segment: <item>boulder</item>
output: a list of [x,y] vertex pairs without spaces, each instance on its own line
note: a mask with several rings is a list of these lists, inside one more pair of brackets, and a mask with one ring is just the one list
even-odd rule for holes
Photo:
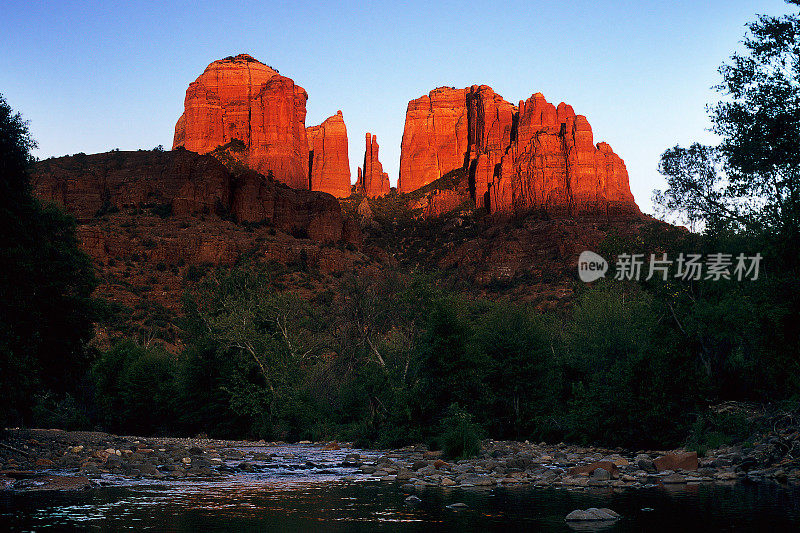
[[673,473],[662,478],[661,481],[664,484],[683,484],[687,483],[687,478],[684,476],[679,474]]
[[654,460],[654,465],[658,471],[673,470],[679,470],[696,471],[698,468],[698,457],[696,452],[679,452],[675,453],[671,453],[661,456]]
[[565,519],[567,521],[601,521],[616,520],[620,518],[620,515],[611,509],[603,508],[590,508],[585,510],[574,510],[567,515]]
[[649,473],[653,473],[658,472],[654,462],[650,456],[645,454],[640,454],[635,457],[634,462],[637,468],[644,471]]
[[591,478],[595,480],[602,481],[607,481],[611,479],[611,473],[602,467],[601,467],[594,470],[591,474]]
[[569,469],[569,474],[574,475],[579,475],[584,474],[591,475],[598,469],[602,469],[612,477],[616,477],[618,473],[618,468],[612,461],[597,461],[587,465],[576,466]]

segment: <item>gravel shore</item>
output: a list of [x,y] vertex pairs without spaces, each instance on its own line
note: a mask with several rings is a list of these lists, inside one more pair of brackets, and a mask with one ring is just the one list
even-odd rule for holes
[[[71,432],[56,430],[7,430],[0,440],[0,490],[25,491],[78,490],[135,480],[142,482],[219,480],[243,474],[256,474],[274,469],[299,469],[343,481],[373,480],[399,484],[407,492],[431,486],[450,487],[492,487],[500,485],[524,484],[573,488],[596,487],[631,489],[664,485],[735,482],[740,480],[800,485],[800,462],[793,457],[793,446],[773,436],[746,448],[734,446],[709,451],[703,458],[684,450],[628,450],[485,440],[476,458],[451,461],[424,446],[413,446],[392,450],[357,450],[348,443],[327,442],[290,444],[281,442],[219,440],[199,438],[148,438],[114,435],[98,432]],[[325,453],[325,464],[317,464],[305,458]]]

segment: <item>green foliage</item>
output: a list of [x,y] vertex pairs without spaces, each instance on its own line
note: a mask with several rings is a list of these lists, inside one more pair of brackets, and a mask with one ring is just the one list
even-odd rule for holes
[[118,343],[111,349],[100,356],[91,369],[91,377],[94,385],[95,403],[98,410],[98,419],[104,427],[120,432],[132,432],[138,434],[151,434],[173,428],[175,415],[173,402],[175,385],[176,362],[174,357],[159,346],[143,347],[128,340]]
[[480,449],[480,441],[483,431],[480,425],[474,422],[472,415],[462,409],[456,404],[452,404],[448,409],[445,416],[441,422],[440,432],[437,438],[440,446],[446,457],[457,459],[461,459],[476,456]]
[[34,392],[52,392],[59,396],[75,390],[88,365],[90,354],[85,345],[91,335],[92,307],[90,296],[96,282],[89,258],[79,249],[75,233],[75,220],[54,206],[40,204],[31,196],[27,166],[32,160],[29,151],[35,144],[19,114],[14,114],[0,95],[0,228],[0,313],[0,390],[5,391],[0,400],[0,424],[30,422],[32,414]]
[[481,376],[480,420],[494,438],[526,439],[539,431],[538,422],[553,409],[557,392],[558,370],[553,363],[555,320],[553,316],[544,316],[522,307],[504,303],[486,305],[477,318],[470,348],[484,363],[485,373]]
[[226,396],[230,410],[236,417],[248,420],[250,431],[257,436],[267,438],[295,438],[308,425],[304,419],[306,410],[303,389],[297,385],[302,382],[302,371],[315,363],[319,344],[318,322],[308,304],[290,294],[276,292],[272,286],[275,274],[269,265],[245,264],[229,272],[217,271],[202,283],[189,304],[191,327],[194,331],[202,331],[206,352],[212,346],[216,353],[215,360],[226,359],[225,374],[218,379],[215,388]]
[[680,443],[686,430],[686,413],[698,404],[703,387],[698,381],[698,370],[675,337],[671,328],[662,326],[668,315],[660,303],[634,286],[628,287],[615,283],[606,283],[581,296],[565,329],[562,364],[565,377],[567,411],[565,417],[569,437],[582,441],[631,446],[675,445]]
[[[436,442],[454,456],[474,452],[472,445],[484,434],[496,438],[568,440],[630,446],[676,445],[682,443],[711,386],[688,341],[680,337],[679,329],[662,297],[633,286],[606,282],[584,292],[569,315],[543,314],[510,302],[469,301],[435,286],[435,281],[421,277],[409,281],[398,275],[343,279],[335,292],[303,302],[277,288],[279,271],[263,265],[244,264],[231,271],[210,274],[189,303],[188,345],[178,377],[184,427],[222,428],[220,432],[289,439],[323,435],[387,447],[422,441]],[[204,387],[190,386],[198,380]]]
[[692,425],[687,442],[687,447],[702,456],[709,450],[728,445],[735,442],[744,442],[755,432],[762,429],[749,421],[746,416],[740,413],[716,412],[708,411],[700,414]]
[[703,222],[711,235],[730,230],[748,233],[762,240],[782,269],[797,271],[800,265],[800,63],[797,59],[800,54],[800,15],[793,13],[779,17],[762,16],[747,25],[749,31],[744,40],[744,52],[735,54],[719,70],[723,81],[715,88],[726,97],[708,108],[714,131],[722,140],[717,147],[707,147],[696,144],[687,149],[676,146],[662,154],[660,170],[667,177],[668,187],[655,198],[669,212],[684,214],[691,222]]
[[90,428],[90,418],[84,406],[80,403],[69,393],[60,398],[48,391],[35,396],[33,408],[33,422],[37,427],[56,428],[67,430],[85,430]]
[[678,338],[710,384],[705,392],[710,400],[746,400],[769,401],[800,396],[800,364],[796,356],[800,345],[800,148],[800,14],[796,12],[781,17],[761,16],[749,24],[743,50],[719,68],[722,81],[716,88],[725,98],[708,108],[714,131],[722,139],[716,148],[693,144],[687,149],[676,147],[663,153],[659,170],[667,177],[668,188],[654,198],[667,212],[679,215],[703,229],[693,245],[682,247],[680,251],[703,253],[718,252],[762,256],[759,279],[752,281],[716,281],[670,282],[662,289],[648,286],[668,307]]

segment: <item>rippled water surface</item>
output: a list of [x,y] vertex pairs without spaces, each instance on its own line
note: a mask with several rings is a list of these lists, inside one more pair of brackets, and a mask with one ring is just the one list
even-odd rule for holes
[[[800,491],[771,484],[694,485],[621,491],[602,489],[577,491],[535,488],[529,486],[449,489],[429,487],[416,493],[422,500],[416,507],[407,505],[399,483],[378,482],[356,474],[355,469],[337,466],[348,450],[326,452],[310,447],[285,447],[270,461],[253,461],[258,471],[242,473],[216,481],[135,482],[78,493],[21,493],[0,495],[0,530],[23,531],[56,530],[144,530],[185,532],[204,531],[569,531],[579,528],[565,524],[564,516],[575,508],[610,507],[624,517],[611,525],[594,524],[581,530],[597,531],[800,531]],[[468,505],[464,510],[451,510],[446,506],[459,501]],[[122,480],[105,478],[118,484]]]

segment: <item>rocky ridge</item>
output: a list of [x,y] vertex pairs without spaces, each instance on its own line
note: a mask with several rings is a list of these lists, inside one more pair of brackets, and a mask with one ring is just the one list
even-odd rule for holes
[[71,156],[46,160],[35,165],[30,177],[35,196],[60,204],[80,221],[87,221],[99,214],[118,211],[124,207],[139,207],[158,206],[176,215],[204,215],[231,216],[236,222],[267,224],[288,232],[303,233],[313,240],[332,243],[341,240],[346,233],[344,220],[338,202],[328,194],[291,189],[250,170],[236,175],[213,157],[184,150],[169,151],[110,152],[102,154]]

